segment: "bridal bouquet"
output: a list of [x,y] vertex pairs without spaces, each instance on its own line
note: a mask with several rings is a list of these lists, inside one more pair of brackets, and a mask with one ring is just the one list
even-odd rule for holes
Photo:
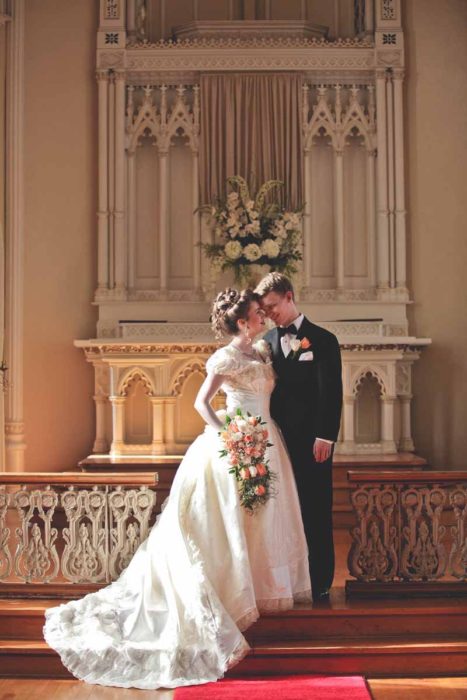
[[301,211],[285,211],[276,203],[266,202],[266,195],[274,189],[283,185],[282,181],[270,180],[263,184],[255,196],[251,196],[246,181],[240,175],[227,178],[227,183],[232,190],[225,200],[217,200],[214,204],[202,206],[200,210],[209,213],[214,230],[215,242],[201,244],[202,249],[211,262],[211,268],[215,277],[222,271],[232,268],[237,282],[243,282],[251,277],[251,271],[265,265],[270,270],[276,270],[290,276],[297,272],[297,262],[302,259],[301,246]]
[[238,409],[234,417],[226,416],[224,427],[219,433],[225,447],[220,452],[221,457],[227,457],[231,467],[228,472],[234,474],[239,486],[240,501],[242,506],[252,512],[257,506],[266,502],[271,494],[270,483],[273,475],[268,466],[268,462],[265,458],[266,448],[272,446],[268,441],[268,432],[260,416],[253,416],[248,413],[244,415],[241,409]]

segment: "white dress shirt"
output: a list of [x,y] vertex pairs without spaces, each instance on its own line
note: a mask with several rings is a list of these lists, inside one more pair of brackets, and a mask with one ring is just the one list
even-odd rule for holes
[[[285,333],[280,339],[281,346],[284,356],[287,357],[291,351],[291,347],[290,344],[292,339],[296,337],[296,334]],[[297,333],[304,319],[304,315],[300,314],[296,319],[292,321],[289,325],[294,324],[297,330]],[[333,445],[333,441],[327,439],[321,438],[316,438],[322,441]]]

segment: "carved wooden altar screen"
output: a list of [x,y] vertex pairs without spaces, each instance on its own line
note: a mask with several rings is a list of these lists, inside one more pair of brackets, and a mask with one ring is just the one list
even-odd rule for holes
[[[159,453],[184,449],[201,426],[186,408],[202,378],[205,356],[215,347],[206,322],[215,286],[197,243],[212,240],[208,225],[195,210],[199,205],[200,75],[207,72],[296,71],[302,76],[303,188],[305,195],[302,268],[296,285],[302,311],[337,334],[344,351],[344,413],[338,451],[381,453],[413,449],[410,424],[411,367],[426,340],[409,337],[407,314],[403,117],[404,40],[399,0],[376,0],[375,4],[341,0],[342,8],[354,15],[353,38],[328,40],[326,27],[314,23],[310,3],[297,3],[297,19],[279,20],[273,16],[273,4],[266,2],[264,18],[235,15],[237,3],[225,2],[226,17],[215,20],[203,18],[200,3],[186,3],[185,24],[173,29],[175,40],[167,40],[169,2],[149,3],[142,0],[101,0],[97,56],[99,141],[98,280],[95,301],[99,308],[97,340],[79,342],[96,369],[96,451]],[[153,38],[155,25],[163,29]],[[222,278],[218,287],[231,280]]]

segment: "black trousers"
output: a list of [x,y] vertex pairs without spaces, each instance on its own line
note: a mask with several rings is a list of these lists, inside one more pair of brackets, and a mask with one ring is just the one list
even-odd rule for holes
[[298,444],[293,435],[284,435],[287,446],[290,454],[298,491],[304,528],[309,550],[310,575],[312,583],[312,590],[314,595],[325,589],[330,589],[334,577],[335,561],[333,537],[332,507],[333,501],[332,474],[332,452],[329,459],[324,462],[319,463],[315,461],[310,443],[306,446]]

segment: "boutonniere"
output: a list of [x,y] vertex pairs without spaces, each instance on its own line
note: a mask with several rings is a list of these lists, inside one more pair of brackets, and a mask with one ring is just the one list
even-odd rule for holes
[[303,352],[307,352],[307,355],[310,355],[309,359],[312,360],[313,358],[313,354],[311,350],[311,341],[305,337],[300,340],[298,339],[292,339],[290,342],[291,351],[288,357],[292,360],[297,360]]

